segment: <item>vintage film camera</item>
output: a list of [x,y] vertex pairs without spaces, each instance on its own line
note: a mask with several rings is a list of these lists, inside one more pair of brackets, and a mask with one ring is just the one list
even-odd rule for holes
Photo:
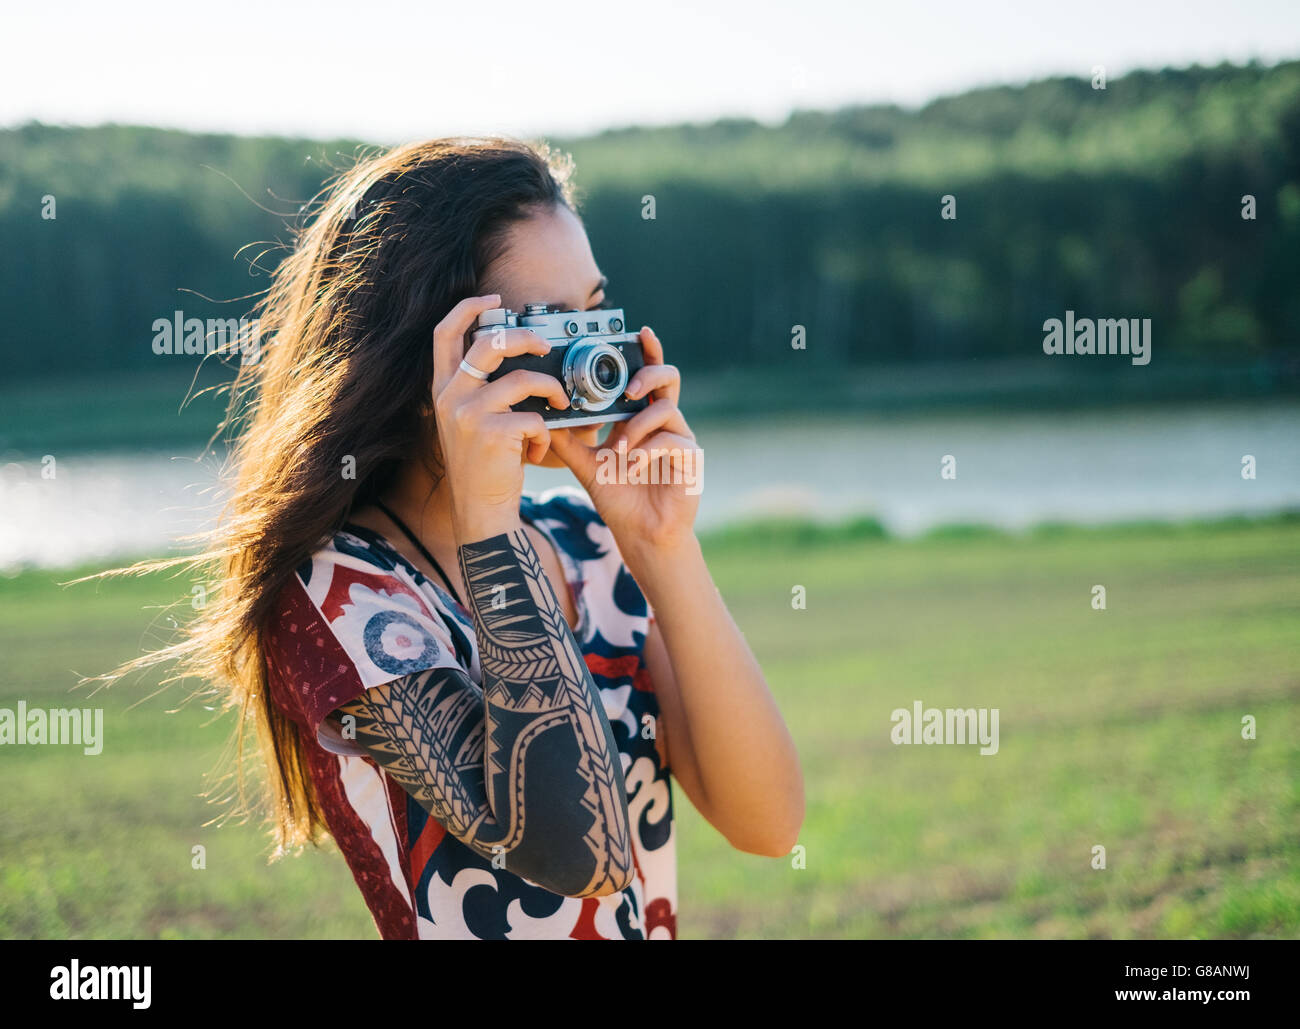
[[532,397],[512,407],[516,411],[541,413],[548,427],[566,428],[626,420],[649,404],[647,396],[634,400],[622,396],[631,377],[645,363],[638,334],[625,332],[624,312],[618,308],[568,312],[554,305],[528,303],[521,314],[501,307],[481,313],[472,334],[473,340],[512,327],[527,327],[552,343],[552,350],[545,356],[529,354],[505,358],[497,370],[489,375],[489,382],[519,368],[547,373],[561,381],[572,405],[564,410],[553,409],[544,398]]

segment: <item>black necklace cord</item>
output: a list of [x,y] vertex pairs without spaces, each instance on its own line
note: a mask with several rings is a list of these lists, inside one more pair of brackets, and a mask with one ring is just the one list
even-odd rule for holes
[[380,500],[376,498],[375,503],[394,523],[436,571],[447,587],[449,593],[468,610],[461,598],[440,564],[402,520]]

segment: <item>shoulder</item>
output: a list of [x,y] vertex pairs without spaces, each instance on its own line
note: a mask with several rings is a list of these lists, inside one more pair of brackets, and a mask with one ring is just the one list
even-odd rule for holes
[[308,721],[314,724],[335,705],[356,697],[368,688],[435,667],[476,668],[472,626],[435,591],[423,576],[372,530],[351,526],[339,531],[297,566],[279,591],[262,638],[266,658],[306,701]]
[[350,526],[339,531],[296,568],[294,576],[332,625],[350,607],[382,599],[391,606],[418,609],[428,606],[422,593],[419,575],[374,532],[358,527]]

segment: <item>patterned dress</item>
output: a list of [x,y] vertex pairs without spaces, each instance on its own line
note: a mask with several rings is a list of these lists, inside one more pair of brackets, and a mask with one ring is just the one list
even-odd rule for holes
[[613,730],[624,774],[636,867],[633,881],[624,891],[599,898],[566,898],[490,863],[450,834],[354,742],[341,737],[325,716],[375,686],[429,668],[457,665],[481,686],[478,649],[471,617],[441,585],[428,579],[374,530],[351,523],[298,569],[282,592],[264,643],[272,699],[298,724],[310,773],[330,831],[341,850],[384,939],[676,939],[675,835],[670,771],[661,760],[652,735],[660,712],[642,655],[652,610],[622,561],[611,533],[582,492],[568,487],[522,498],[521,519],[544,533],[556,547],[580,618],[574,633]]

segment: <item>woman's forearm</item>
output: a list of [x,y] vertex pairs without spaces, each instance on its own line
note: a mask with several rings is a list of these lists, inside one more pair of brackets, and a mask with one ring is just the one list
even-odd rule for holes
[[786,853],[794,843],[803,818],[804,800],[802,775],[796,749],[758,663],[731,616],[708,571],[697,540],[693,534],[680,543],[652,548],[632,544],[623,550],[623,558],[653,608],[671,662],[702,787],[709,798],[711,820],[735,846],[761,853]]
[[483,681],[486,740],[486,788],[495,819],[507,829],[500,845],[523,867],[556,864],[574,881],[558,892],[576,896],[603,893],[625,888],[634,873],[626,797],[616,744],[596,688],[535,550],[522,527],[486,539],[460,544],[460,563],[476,627]]
[[374,687],[338,712],[353,718],[358,742],[414,799],[471,849],[559,895],[596,897],[626,888],[634,873],[625,789],[615,742],[596,689],[527,535],[521,529],[461,546],[460,558],[477,632],[483,683],[481,690],[461,667],[439,667]]

